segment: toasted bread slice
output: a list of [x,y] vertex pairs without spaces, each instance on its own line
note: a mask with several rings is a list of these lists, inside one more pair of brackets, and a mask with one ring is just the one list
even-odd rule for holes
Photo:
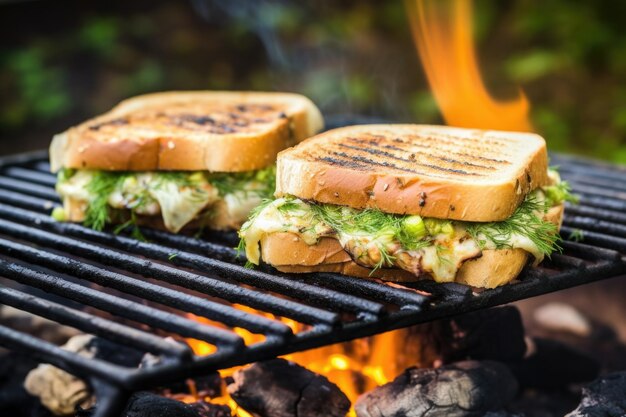
[[293,195],[306,200],[349,206],[360,209],[373,206],[387,213],[416,214],[428,217],[469,221],[500,221],[510,217],[529,191],[548,183],[546,146],[544,139],[535,134],[476,130],[437,126],[415,125],[362,125],[335,129],[315,136],[290,149],[281,152],[278,157],[276,196]]
[[62,167],[82,169],[147,171],[156,170],[205,170],[217,172],[235,172],[257,170],[273,164],[278,152],[314,134],[323,128],[322,116],[316,106],[304,96],[287,93],[230,92],[168,92],[144,95],[126,100],[104,115],[94,118],[55,136],[50,147],[51,168],[54,172]]
[[[267,235],[262,238],[261,243],[262,259],[280,271],[294,273],[323,272],[333,272],[360,277],[374,277],[397,282],[410,282],[425,278],[425,276],[416,276],[407,271],[393,268],[373,271],[354,262],[336,239],[326,237],[321,239],[314,245],[308,245],[294,233],[279,232]],[[483,250],[481,257],[465,261],[457,273],[455,282],[479,288],[494,288],[514,280],[529,261],[530,254],[522,249],[503,249],[499,250]],[[544,218],[560,227],[564,209],[562,204],[549,210]]]

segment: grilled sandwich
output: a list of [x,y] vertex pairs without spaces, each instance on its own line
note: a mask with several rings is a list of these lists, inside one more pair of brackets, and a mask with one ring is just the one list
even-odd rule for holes
[[529,260],[536,264],[558,248],[558,232],[563,212],[563,202],[574,198],[556,172],[549,170],[545,141],[536,134],[474,130],[435,126],[405,125],[366,125],[335,129],[313,137],[278,155],[275,199],[266,201],[255,209],[240,231],[242,250],[251,264],[258,264],[261,260],[285,272],[329,271],[359,276],[373,276],[394,281],[411,281],[428,277],[440,282],[458,282],[477,287],[494,287],[514,280]]
[[186,227],[207,227],[215,229],[232,229],[240,227],[251,209],[274,191],[275,158],[278,152],[314,134],[324,126],[321,114],[313,103],[302,95],[282,93],[229,92],[169,92],[145,95],[125,100],[107,113],[83,123],[55,136],[50,147],[51,169],[58,174],[57,190],[63,201],[63,208],[52,213],[60,220],[77,221],[99,230],[109,223],[117,223],[125,226],[146,224],[177,232]]

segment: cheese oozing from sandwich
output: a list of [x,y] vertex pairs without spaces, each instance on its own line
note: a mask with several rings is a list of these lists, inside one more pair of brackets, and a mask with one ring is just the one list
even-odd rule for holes
[[455,221],[422,217],[415,215],[401,215],[385,213],[375,209],[356,210],[348,207],[304,201],[290,196],[277,199],[257,208],[240,230],[241,246],[251,264],[258,264],[261,258],[260,243],[264,236],[274,233],[292,232],[309,245],[314,245],[325,237],[337,239],[343,248],[357,264],[375,270],[379,268],[400,268],[416,275],[429,274],[438,282],[454,281],[456,274],[464,261],[480,256],[484,249],[522,249],[531,254],[536,264],[558,248],[558,227],[543,218],[550,208],[572,198],[567,183],[561,182],[557,172],[550,172],[552,184],[530,193],[510,218],[505,221],[486,223]]
[[[238,227],[245,221],[250,211],[273,192],[274,184],[274,166],[260,171],[237,173],[182,172],[155,171],[151,172],[111,172],[87,170],[62,170],[59,175],[56,188],[63,200],[65,216],[74,221],[83,221],[88,226],[100,230],[111,221],[111,213],[115,211],[125,212],[132,222],[137,216],[161,216],[164,225],[169,231],[177,232],[194,220],[202,218],[202,223],[216,229]],[[82,209],[78,211],[71,208],[77,206]]]

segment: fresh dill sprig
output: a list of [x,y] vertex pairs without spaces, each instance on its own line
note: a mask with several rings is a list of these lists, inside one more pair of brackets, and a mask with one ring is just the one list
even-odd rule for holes
[[[246,196],[250,194],[257,195],[262,198],[271,198],[275,189],[275,182],[276,170],[274,165],[260,170],[236,173],[212,173],[207,176],[209,183],[218,189],[220,196],[224,196],[228,194],[232,194],[241,192]],[[250,188],[252,183],[258,188]]]
[[148,241],[143,234],[139,228],[137,216],[135,212],[131,210],[130,213],[130,218],[121,224],[116,226],[113,231],[114,234],[118,234],[129,228],[131,237],[132,237],[140,241],[146,242]]
[[84,222],[85,226],[90,227],[95,230],[101,231],[110,221],[110,208],[108,203],[108,199],[111,193],[123,182],[127,175],[126,173],[122,173],[101,171],[95,171],[90,181],[86,186],[87,190],[92,197],[88,204],[86,209]]
[[568,240],[575,242],[580,242],[584,240],[584,231],[580,229],[573,229],[568,238]]
[[389,252],[387,243],[397,242],[406,250],[415,250],[432,245],[432,236],[427,235],[417,235],[413,233],[404,225],[404,221],[409,216],[386,213],[376,209],[370,208],[362,210],[358,210],[346,207],[327,204],[309,204],[317,220],[324,222],[339,234],[362,236],[370,237],[375,244],[380,254],[380,259],[375,264],[372,272],[381,268],[393,266],[396,258]]
[[362,210],[351,209],[351,208],[326,204],[310,204],[311,208],[319,219],[327,224],[337,232],[347,234],[372,236],[375,238],[384,235],[390,235],[392,239],[398,242],[405,248],[410,250],[414,250],[425,247],[430,245],[432,236],[419,236],[412,233],[404,226],[404,220],[409,216],[386,213],[376,209],[370,208]]
[[164,186],[163,185],[168,182],[172,182],[181,187],[190,187],[194,185],[194,182],[191,176],[195,174],[191,172],[171,171],[155,171],[154,174],[157,180],[155,186],[158,187]]
[[388,267],[392,267],[395,261],[395,257],[389,253],[387,249],[384,244],[376,244],[380,254],[380,259],[374,266],[370,274],[370,276],[376,271],[382,268]]
[[540,201],[536,196],[530,195],[517,209],[513,215],[504,221],[485,223],[467,223],[467,231],[482,249],[490,242],[497,249],[511,248],[511,236],[516,235],[521,235],[531,240],[542,254],[549,255],[555,250],[560,250],[558,243],[559,238],[557,226],[550,222],[542,219],[541,213],[545,213],[550,207],[547,201]]

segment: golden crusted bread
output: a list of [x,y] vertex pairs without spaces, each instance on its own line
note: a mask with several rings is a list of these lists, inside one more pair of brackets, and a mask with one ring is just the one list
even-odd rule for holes
[[[263,260],[280,271],[294,273],[321,272],[333,272],[360,277],[374,277],[397,282],[410,282],[425,278],[424,276],[418,277],[407,271],[393,268],[387,269],[380,269],[371,274],[372,270],[356,264],[336,239],[326,237],[319,240],[317,244],[309,246],[294,233],[282,232],[264,236],[261,241],[261,251]],[[529,260],[530,254],[522,249],[503,249],[501,250],[484,250],[481,257],[465,261],[457,273],[455,282],[479,288],[493,288],[508,283],[516,278]],[[562,220],[564,205],[551,208],[544,218],[560,227]]]
[[500,221],[510,217],[529,191],[548,183],[547,170],[547,154],[545,142],[540,136],[528,133],[489,131],[422,125],[363,125],[334,129],[315,136],[278,155],[276,196],[293,195],[306,200],[349,206],[357,209],[375,207],[385,212],[467,221]]
[[149,94],[125,100],[107,113],[83,123],[55,136],[50,147],[51,170],[55,171],[63,167],[82,169],[146,171],[155,170],[204,170],[218,172],[236,172],[260,169],[273,164],[278,152],[314,134],[323,128],[323,119],[317,107],[306,97],[289,93],[229,92],[199,91],[195,92],[170,92]]

